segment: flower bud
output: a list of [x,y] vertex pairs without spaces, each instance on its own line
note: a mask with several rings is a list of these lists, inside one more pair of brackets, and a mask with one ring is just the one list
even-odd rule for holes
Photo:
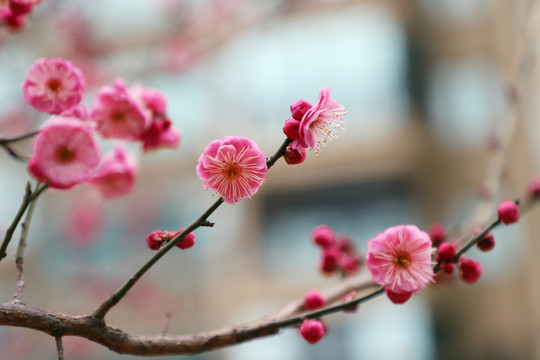
[[441,243],[438,249],[436,256],[436,260],[439,261],[443,261],[452,260],[456,253],[454,245],[448,242],[444,242],[442,243]]
[[497,210],[500,221],[507,225],[517,222],[519,219],[519,207],[512,201],[508,200],[502,202],[499,206]]
[[305,309],[310,310],[315,310],[323,307],[326,305],[326,301],[322,294],[317,290],[311,290],[305,296],[303,305]]
[[465,256],[462,256],[459,261],[458,264],[460,271],[459,275],[462,280],[467,283],[471,284],[477,282],[480,277],[482,273],[482,265],[474,260],[466,258]]
[[529,181],[528,188],[528,192],[529,196],[534,197],[539,197],[540,195],[540,177],[536,176],[534,177],[532,177]]
[[333,246],[329,246],[331,247],[324,248],[321,259],[320,268],[321,271],[326,274],[329,274],[337,270],[338,263],[340,258],[342,254],[338,248]]
[[29,13],[31,12],[33,8],[33,4],[28,2],[11,0],[9,2],[9,7],[11,11],[14,16],[24,15]]
[[11,30],[19,30],[23,28],[26,22],[26,16],[24,15],[16,15],[12,13],[4,19],[4,25]]
[[347,254],[343,253],[339,260],[339,265],[344,273],[347,275],[351,275],[356,273],[359,269],[360,265],[360,259],[357,255]]
[[453,263],[449,261],[446,261],[442,263],[441,267],[444,272],[448,274],[452,274],[454,271],[454,263]]
[[289,139],[294,140],[299,138],[299,131],[300,121],[295,119],[287,119],[285,123],[283,130],[284,133]]
[[320,341],[324,337],[325,333],[325,329],[323,323],[318,320],[310,320],[308,319],[303,322],[300,327],[300,333],[305,340],[311,344],[314,344]]
[[344,236],[339,236],[337,243],[338,248],[344,253],[347,254],[356,254],[356,248],[352,240]]
[[435,223],[431,225],[430,225],[428,229],[428,233],[432,241],[433,245],[437,246],[438,245],[446,239],[446,231],[445,226],[439,223]]
[[312,230],[311,234],[311,238],[314,243],[322,248],[326,248],[334,244],[335,240],[335,236],[333,230],[327,225],[319,225]]
[[485,251],[489,251],[493,249],[495,245],[495,241],[494,236],[490,233],[488,233],[484,235],[484,236],[481,240],[476,243],[476,245],[480,250]]
[[290,165],[294,165],[302,163],[306,158],[306,153],[305,149],[294,149],[289,146],[289,147],[286,148],[284,155],[283,155],[286,162]]
[[[195,242],[194,243],[195,236],[193,232],[188,233],[183,239],[175,245],[183,250],[193,247]],[[173,237],[181,233],[185,229],[180,229],[175,233]]]
[[148,234],[146,238],[146,239],[148,247],[152,250],[159,250],[165,238],[168,238],[168,233],[161,230],[155,230]]
[[395,304],[402,304],[408,301],[412,295],[412,292],[398,293],[396,293],[385,287],[385,291],[389,299]]
[[[343,296],[340,300],[341,303],[345,303],[354,299],[357,297],[357,292],[354,290]],[[351,307],[344,308],[344,312],[350,313],[355,312],[358,308],[358,304],[354,304],[354,305],[349,306]]]
[[312,105],[308,102],[306,100],[300,99],[291,105],[290,109],[291,111],[292,117],[297,120],[301,120],[307,111]]

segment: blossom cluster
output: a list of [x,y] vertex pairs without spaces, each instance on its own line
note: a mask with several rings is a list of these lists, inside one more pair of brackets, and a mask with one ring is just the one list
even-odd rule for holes
[[338,272],[345,276],[352,275],[357,273],[362,263],[361,257],[352,241],[348,238],[344,236],[337,236],[331,228],[327,225],[319,225],[312,230],[311,234],[311,238],[314,243],[320,247],[322,251],[319,265],[319,269],[323,274],[328,275]]
[[119,78],[112,86],[104,86],[98,90],[90,110],[81,104],[85,89],[85,79],[83,73],[71,62],[58,58],[43,58],[35,61],[28,71],[22,85],[24,100],[38,111],[53,115],[41,127],[32,144],[32,155],[28,163],[28,170],[33,177],[57,189],[67,189],[82,183],[86,183],[97,190],[104,198],[112,198],[129,193],[133,188],[137,171],[136,159],[128,153],[122,142],[118,143],[111,152],[101,157],[97,135],[104,139],[112,139],[123,141],[140,142],[144,152],[162,148],[176,148],[180,140],[180,133],[171,123],[166,114],[167,101],[164,95],[153,89],[138,85],[129,87]]
[[26,21],[26,17],[32,12],[34,6],[42,2],[42,0],[10,0],[6,1],[0,1],[0,23],[4,24],[8,29],[13,30],[19,30],[24,27]]
[[310,148],[317,154],[321,151],[321,147],[326,145],[326,140],[333,140],[337,139],[337,129],[343,128],[343,124],[342,120],[346,113],[345,107],[341,105],[335,100],[331,98],[331,91],[330,87],[326,87],[320,90],[318,102],[314,105],[303,99],[296,101],[290,108],[292,117],[286,121],[283,130],[286,136],[291,140],[291,144],[287,148],[284,157],[288,164],[298,164],[303,162],[306,157],[306,148]]

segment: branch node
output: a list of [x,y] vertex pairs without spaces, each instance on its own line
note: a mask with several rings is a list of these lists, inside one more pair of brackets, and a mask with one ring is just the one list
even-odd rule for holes
[[211,222],[207,220],[205,220],[200,223],[201,228],[202,227],[212,227],[216,224],[213,222]]

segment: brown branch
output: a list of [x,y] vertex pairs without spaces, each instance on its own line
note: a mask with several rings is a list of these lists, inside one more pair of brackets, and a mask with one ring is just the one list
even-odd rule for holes
[[0,325],[14,326],[28,328],[43,332],[52,336],[80,336],[104,346],[118,353],[149,356],[154,355],[193,354],[225,347],[256,338],[276,334],[280,329],[272,323],[255,323],[190,335],[172,336],[136,336],[128,334],[120,330],[106,325],[91,316],[72,316],[56,313],[48,312],[41,309],[28,307],[24,305],[6,303],[0,305]]
[[[113,308],[130,290],[141,277],[163,256],[169,251],[186,236],[191,232],[202,226],[214,226],[208,221],[208,217],[224,202],[224,198],[220,198],[209,207],[201,216],[172,239],[165,245],[144,264],[114,293],[109,296],[95,311],[92,316],[98,321],[102,321],[109,310]],[[283,156],[286,148],[290,143],[291,139],[286,139],[278,149],[271,157],[267,159],[267,168],[272,167],[277,160]]]
[[[117,353],[149,356],[181,354],[194,354],[217,349],[241,343],[250,340],[275,334],[283,328],[299,325],[305,318],[313,318],[343,310],[337,307],[350,306],[350,302],[308,313],[303,313],[302,300],[298,299],[271,316],[246,324],[189,335],[167,336],[161,334],[154,336],[141,336],[131,335],[108,325],[92,316],[72,316],[48,311],[19,304],[10,303],[0,304],[0,325],[23,327],[46,333],[56,338],[64,336],[79,336],[102,345]],[[332,302],[339,299],[345,294],[352,290],[365,291],[376,286],[371,280],[364,277],[353,277],[345,280],[328,289],[324,293],[328,300]],[[364,298],[356,298],[355,303],[366,301],[380,294],[377,290],[368,293]]]

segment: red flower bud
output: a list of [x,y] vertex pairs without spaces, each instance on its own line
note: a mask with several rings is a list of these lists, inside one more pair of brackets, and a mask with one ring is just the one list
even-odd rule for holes
[[[188,234],[181,240],[175,245],[183,250],[193,247],[195,242],[194,243],[195,236],[193,232],[191,232]],[[185,229],[180,229],[173,235],[175,236],[181,233]]]
[[446,231],[445,226],[439,223],[435,223],[431,225],[430,225],[428,229],[428,233],[431,239],[434,246],[438,245],[446,239]]
[[402,304],[408,301],[412,295],[412,292],[401,293],[401,294],[396,293],[385,287],[385,291],[389,299],[395,304]]
[[444,272],[448,274],[452,274],[454,271],[454,263],[447,261],[446,261],[442,263],[441,267]]
[[285,123],[283,130],[284,133],[289,139],[294,140],[299,138],[299,131],[300,121],[295,119],[287,119]]
[[327,225],[319,225],[312,230],[311,234],[311,238],[314,243],[322,248],[326,248],[334,244],[335,240],[335,236],[333,230]]
[[33,4],[19,1],[10,0],[9,3],[9,7],[13,15],[17,16],[19,15],[23,15],[27,14],[31,12],[33,8]]
[[[343,303],[345,303],[354,299],[357,297],[357,292],[353,290],[341,298],[340,302]],[[356,305],[353,305],[344,309],[344,312],[348,312],[348,313],[357,311],[358,305],[359,304],[354,304]]]
[[482,265],[474,260],[466,258],[465,256],[462,256],[459,261],[458,264],[460,271],[459,275],[462,280],[467,283],[471,284],[477,282],[480,277],[482,273]]
[[512,201],[508,200],[502,202],[499,206],[497,210],[500,221],[507,225],[517,222],[519,219],[519,207]]
[[476,243],[476,245],[480,250],[485,251],[489,251],[493,249],[495,245],[495,240],[492,234],[487,232],[481,240]]
[[537,197],[540,196],[540,177],[536,176],[534,177],[532,177],[529,181],[528,188],[528,192],[529,196],[533,197]]
[[315,310],[323,307],[326,305],[326,301],[322,294],[317,290],[311,290],[305,296],[303,305],[305,309],[310,310]]
[[300,327],[300,333],[305,340],[311,344],[314,344],[320,341],[324,337],[325,333],[325,329],[323,324],[318,320],[310,320],[308,319],[303,322]]
[[301,99],[291,105],[290,109],[291,111],[292,117],[297,120],[301,120],[309,108],[311,108],[311,104],[305,100]]
[[151,232],[151,233],[147,235],[146,239],[148,247],[152,250],[159,250],[163,242],[167,237],[168,240],[168,232],[165,232],[161,230],[155,230]]
[[284,158],[288,165],[294,165],[302,163],[306,158],[306,153],[305,149],[294,149],[289,146],[290,147],[287,147],[284,154]]
[[439,261],[445,261],[450,260],[455,256],[456,252],[454,245],[448,242],[445,242],[441,243],[438,249],[436,256],[436,260]]

